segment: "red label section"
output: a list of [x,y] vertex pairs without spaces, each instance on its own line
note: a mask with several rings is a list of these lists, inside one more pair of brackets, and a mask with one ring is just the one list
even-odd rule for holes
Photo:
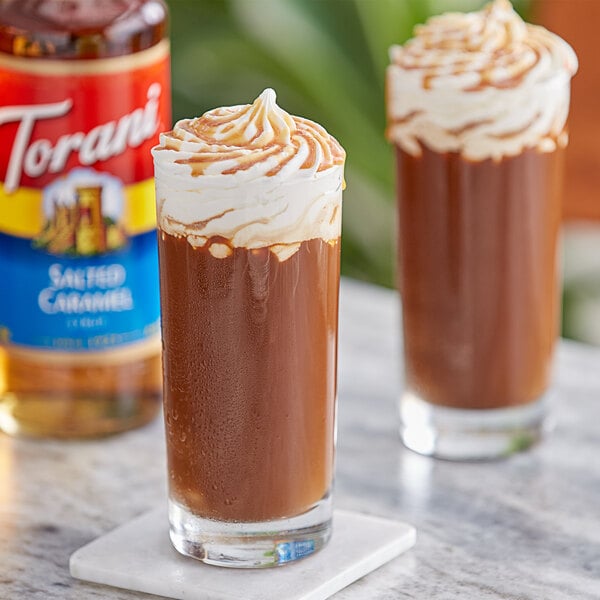
[[[110,63],[108,68],[94,68],[94,61],[88,61],[94,71],[81,73],[79,60],[74,73],[66,74],[62,62],[60,75],[49,66],[47,73],[15,68],[9,59],[0,63],[0,178],[8,192],[23,186],[41,188],[54,180],[60,174],[80,165],[117,176],[127,185],[153,177],[153,168],[150,150],[157,143],[159,132],[169,129],[171,124],[169,57],[166,49],[155,62],[124,70],[122,64],[133,56],[97,61],[97,65]],[[114,61],[115,71],[109,68]]]

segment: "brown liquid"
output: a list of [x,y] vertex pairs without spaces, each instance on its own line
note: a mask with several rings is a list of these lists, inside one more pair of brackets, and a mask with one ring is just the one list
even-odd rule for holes
[[397,148],[399,227],[399,259],[398,282],[403,304],[404,345],[407,388],[421,398],[437,405],[469,409],[498,408],[525,404],[535,400],[546,390],[559,320],[557,241],[561,216],[562,150],[543,154],[532,150],[500,161],[471,162],[454,153],[440,154],[424,148],[422,156],[415,157]]
[[221,238],[212,238],[205,247],[195,249],[184,239],[161,233],[159,244],[163,341],[165,415],[171,496],[198,516],[228,521],[256,522],[301,514],[328,493],[332,479],[336,373],[337,324],[339,275],[339,242],[327,243],[319,239],[303,242],[298,252],[282,262],[266,248],[254,250],[235,248],[227,258],[214,258],[207,249],[211,242],[226,242]]
[[579,71],[572,81],[572,92],[569,116],[569,149],[566,155],[565,173],[566,181],[563,216],[568,220],[593,219],[600,222],[600,204],[597,199],[597,191],[600,186],[600,156],[597,150],[598,139],[600,135],[600,116],[597,99],[600,92],[600,69],[597,57],[598,49],[597,31],[600,20],[600,2],[587,0],[534,0],[528,12],[534,23],[542,25],[566,40],[573,46],[579,60]]
[[[19,351],[11,347],[0,347],[0,430],[15,434],[58,437],[87,437],[115,433],[145,424],[155,417],[160,407],[161,389],[160,360],[160,343],[154,338],[147,345],[107,357],[76,357],[71,360],[57,360],[53,353],[33,350]],[[103,58],[129,55],[156,45],[166,36],[167,8],[162,0],[38,0],[8,0],[0,3],[0,52],[15,56],[69,60]]]

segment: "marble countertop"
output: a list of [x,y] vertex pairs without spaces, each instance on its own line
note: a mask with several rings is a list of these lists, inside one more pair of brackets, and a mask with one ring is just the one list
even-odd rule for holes
[[[555,386],[557,399],[554,408],[557,426],[550,438],[531,451],[500,462],[463,464],[431,460],[404,449],[399,442],[395,401],[401,384],[399,354],[397,297],[393,292],[345,280],[342,286],[340,345],[339,424],[335,504],[340,507],[409,521],[419,529],[416,548],[337,594],[336,600],[395,600],[405,598],[428,600],[594,600],[600,599],[600,350],[568,342],[561,342]],[[72,580],[68,571],[68,559],[74,550],[117,525],[163,502],[166,494],[164,447],[160,420],[145,428],[101,441],[85,442],[34,441],[0,436],[0,600],[134,600],[149,596]]]

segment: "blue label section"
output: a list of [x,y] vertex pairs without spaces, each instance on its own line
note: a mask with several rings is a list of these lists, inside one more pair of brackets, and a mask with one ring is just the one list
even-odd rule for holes
[[303,558],[313,553],[315,549],[315,545],[313,540],[301,540],[303,541],[285,542],[279,543],[276,548],[279,563],[284,563]]
[[152,231],[131,238],[120,250],[97,256],[82,258],[56,256],[32,247],[32,241],[0,233],[0,342],[66,351],[89,350],[100,350],[145,339],[159,331],[159,283],[156,232]]

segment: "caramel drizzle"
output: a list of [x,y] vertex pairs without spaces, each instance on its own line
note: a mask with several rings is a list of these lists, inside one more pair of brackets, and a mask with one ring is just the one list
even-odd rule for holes
[[[507,140],[511,138],[519,136],[531,128],[538,119],[542,117],[541,113],[537,112],[530,121],[517,129],[499,134],[488,133],[489,137],[499,140]],[[476,121],[470,122],[458,128],[445,130],[450,135],[457,138],[468,132],[473,131],[485,125],[493,124],[494,119],[483,119]],[[388,130],[392,128],[396,125],[401,125],[406,124],[417,116],[423,111],[414,111],[402,118],[391,120]]]
[[470,122],[458,128],[448,130],[448,133],[456,137],[459,137],[465,133],[476,129],[487,124],[491,124],[495,121],[492,119],[482,119],[482,120]]
[[493,134],[489,136],[499,140],[511,139],[509,138],[515,137],[525,132],[530,129],[537,120],[542,116],[540,112],[537,112],[531,120],[527,123],[518,129],[511,131],[499,134]]
[[549,33],[541,28],[525,24],[513,10],[511,4],[505,0],[497,0],[487,5],[480,13],[443,15],[431,19],[428,23],[415,28],[415,37],[406,43],[393,59],[394,64],[406,71],[422,71],[421,85],[425,89],[433,89],[438,78],[471,74],[478,77],[478,83],[463,87],[464,92],[477,92],[489,87],[504,89],[517,87],[537,68],[544,56],[552,53],[555,45]]
[[422,110],[415,110],[408,113],[402,117],[397,117],[389,119],[389,126],[398,125],[403,125],[408,123],[418,116],[425,112]]
[[[180,230],[180,235],[188,235],[192,233],[197,236],[203,236],[206,228],[212,221],[217,220],[226,214],[236,209],[229,209],[221,213],[216,214],[205,220],[183,224],[169,216],[163,217],[165,223],[175,230]],[[239,232],[254,225],[268,225],[275,219],[279,217],[286,212],[287,207],[284,207],[277,212],[271,215],[247,221],[237,226],[232,226],[228,231],[228,238],[223,238],[223,240],[228,239],[232,241]],[[297,221],[299,222],[302,220],[302,216]]]
[[307,119],[290,115],[276,105],[274,92],[266,89],[253,104],[215,109],[196,119],[184,123],[180,130],[174,130],[165,136],[164,143],[167,149],[185,150],[184,144],[192,145],[192,157],[177,159],[175,163],[191,165],[193,175],[204,174],[209,167],[231,161],[236,163],[219,173],[229,175],[246,170],[279,155],[279,161],[265,175],[272,176],[278,173],[295,158],[303,147],[309,152],[300,169],[315,169],[319,172],[344,163],[345,153],[337,141],[321,126]]

